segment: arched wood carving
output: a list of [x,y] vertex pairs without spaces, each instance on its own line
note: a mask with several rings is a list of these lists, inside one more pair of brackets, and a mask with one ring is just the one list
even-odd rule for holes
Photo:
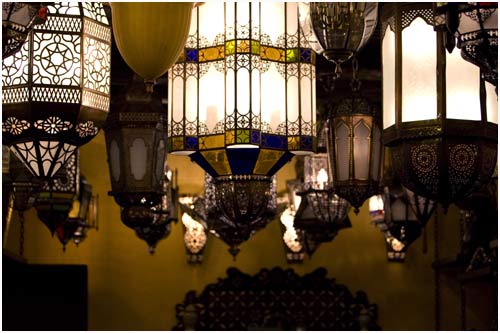
[[314,330],[381,330],[376,323],[377,315],[377,305],[369,303],[366,293],[358,290],[353,296],[348,288],[327,277],[327,269],[319,268],[301,277],[292,270],[276,267],[272,269],[263,269],[254,276],[243,273],[236,268],[228,268],[226,278],[219,278],[217,283],[209,284],[198,297],[195,291],[188,292],[183,303],[176,305],[176,315],[178,323],[172,330]]

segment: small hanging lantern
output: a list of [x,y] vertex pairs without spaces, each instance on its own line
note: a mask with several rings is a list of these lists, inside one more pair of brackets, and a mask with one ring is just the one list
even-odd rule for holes
[[294,154],[308,154],[313,151],[315,134],[315,56],[303,38],[299,25],[297,3],[258,2],[227,2],[223,3],[209,2],[194,9],[192,22],[186,46],[179,60],[169,73],[169,153],[187,155],[214,178],[220,209],[228,220],[251,224],[264,212],[269,199],[271,178]]
[[187,213],[183,213],[182,217],[182,221],[184,226],[184,241],[187,253],[188,258],[187,259],[188,263],[194,264],[198,264],[202,262],[203,258],[203,251],[205,247],[207,240],[207,236],[206,231],[204,225],[193,218]]
[[322,55],[330,61],[335,63],[336,67],[335,72],[336,78],[340,77],[342,72],[341,68],[341,64],[349,59],[366,44],[376,27],[377,21],[378,3],[350,2],[301,2],[299,6],[301,27],[304,32],[305,38],[315,52]]
[[77,246],[86,238],[87,229],[98,229],[97,218],[98,196],[92,196],[92,186],[86,181],[85,177],[81,175],[80,178],[79,193],[73,203],[72,208],[68,215],[67,219],[57,228],[55,232],[59,240],[63,245],[63,252],[68,242],[72,240]]
[[400,241],[396,238],[392,236],[390,232],[386,232],[384,235],[385,242],[386,244],[387,258],[389,262],[404,262],[406,257],[406,253],[408,248],[404,243]]
[[119,51],[123,58],[133,71],[140,75],[146,83],[146,87],[149,92],[153,91],[154,80],[167,72],[176,61],[184,46],[188,35],[193,7],[196,3],[190,2],[110,2],[113,20],[113,33]]
[[28,34],[34,26],[44,24],[47,18],[47,10],[46,3],[34,2],[29,3],[13,2],[2,2],[2,58],[8,57],[19,51],[26,41]]
[[456,48],[451,54],[445,51],[445,32],[435,28],[435,17],[431,3],[391,3],[382,7],[383,116],[383,143],[390,148],[395,170],[404,186],[419,195],[442,204],[445,209],[452,203],[467,196],[473,190],[484,185],[491,178],[497,159],[497,130],[498,107],[494,87],[482,78],[478,67],[462,60]]
[[65,165],[57,172],[54,178],[49,181],[45,181],[37,198],[34,205],[39,219],[47,226],[53,235],[56,230],[68,217],[68,215],[72,208],[75,196],[79,193],[80,177],[78,151],[75,151],[69,158]]
[[362,97],[360,88],[362,83],[357,79],[357,61],[354,57],[353,65],[352,96],[341,100],[339,104],[331,113],[327,123],[326,135],[327,139],[327,150],[330,160],[331,172],[331,182],[336,194],[345,199],[354,207],[354,212],[357,214],[364,201],[378,192],[383,166],[383,154],[381,114],[379,110],[370,106],[367,100]]
[[47,20],[43,26],[35,25],[19,52],[2,59],[2,139],[34,175],[44,178],[51,178],[75,151],[77,147],[86,143],[96,136],[106,119],[109,108],[110,78],[111,32],[102,3],[77,2],[51,4],[47,6]]
[[162,104],[159,96],[145,92],[144,85],[141,79],[135,76],[124,95],[120,97],[112,107],[111,112],[104,128],[111,184],[112,189],[109,193],[122,208],[122,222],[127,223],[124,218],[141,215],[143,211],[147,216],[149,208],[160,203],[163,193],[164,168],[166,156],[165,146],[166,142],[166,127],[165,108]]
[[498,2],[466,2],[462,3],[448,2],[444,3],[435,3],[435,10],[437,15],[437,19],[441,19],[439,28],[446,27],[451,36],[447,40],[447,47],[450,53],[455,45],[455,35],[457,40],[456,45],[461,51],[462,58],[471,63],[477,66],[482,70],[485,80],[497,88],[498,86]]

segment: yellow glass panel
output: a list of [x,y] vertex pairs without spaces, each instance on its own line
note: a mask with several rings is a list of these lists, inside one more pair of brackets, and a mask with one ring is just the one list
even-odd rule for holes
[[201,62],[218,60],[223,59],[223,48],[221,47],[209,47],[211,48],[201,49],[199,55],[199,61]]
[[226,145],[234,144],[235,142],[234,131],[229,131],[225,133],[226,141]]
[[283,62],[284,60],[284,54],[285,54],[284,50],[272,47],[262,47],[261,57],[265,60],[276,61]]
[[231,174],[231,171],[224,148],[219,150],[205,151],[201,152],[202,155],[217,173],[219,175],[226,175]]
[[298,136],[291,136],[293,137],[288,137],[288,149],[291,150],[299,150],[300,148],[300,137]]
[[171,138],[172,144],[172,150],[183,150],[184,148],[184,142],[183,137],[173,137],[175,138]]
[[249,53],[250,51],[250,47],[249,42],[251,41],[247,40],[238,40],[237,47],[237,52],[240,53]]
[[218,134],[220,135],[202,136],[200,138],[200,149],[206,149],[223,148],[224,146],[224,135],[222,134]]
[[225,53],[226,55],[230,55],[235,53],[235,41],[233,40],[229,41],[226,41],[225,46]]
[[237,134],[236,143],[250,143],[250,130],[237,130]]
[[256,164],[254,168],[254,174],[260,175],[264,175],[268,173],[273,166],[275,165],[279,158],[281,158],[285,151],[272,150],[266,149],[262,149],[259,153],[258,159]]

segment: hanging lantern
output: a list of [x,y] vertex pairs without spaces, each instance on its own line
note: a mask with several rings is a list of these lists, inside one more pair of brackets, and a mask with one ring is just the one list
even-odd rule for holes
[[483,71],[484,77],[487,81],[498,88],[498,2],[470,2],[458,3],[446,2],[444,3],[435,3],[435,9],[438,20],[441,17],[438,28],[446,28],[451,35],[451,41],[447,47],[450,53],[455,45],[455,35],[457,38],[456,46],[461,50],[461,57],[471,63],[479,67]]
[[178,58],[185,44],[189,29],[193,6],[197,3],[189,2],[110,2],[113,20],[113,34],[119,51],[123,58],[130,68],[145,80],[148,91],[152,92],[154,81],[169,70]]
[[369,198],[369,208],[370,222],[378,226],[379,224],[383,223],[385,218],[384,209],[384,204],[383,200],[382,195],[375,195]]
[[98,196],[92,196],[92,187],[81,174],[80,178],[79,193],[73,202],[72,208],[68,215],[67,219],[57,228],[55,232],[60,242],[63,244],[63,252],[68,242],[72,240],[77,246],[86,238],[87,229],[98,229],[97,220],[97,214]]
[[161,102],[161,98],[155,94],[149,94],[144,91],[144,82],[135,76],[125,95],[120,97],[112,107],[111,112],[104,128],[112,191],[108,192],[122,208],[122,221],[126,223],[127,216],[132,218],[143,213],[148,214],[149,208],[160,203],[163,193],[164,166],[166,157],[165,147],[166,141],[166,125],[165,110]]
[[19,51],[26,41],[28,34],[34,26],[44,24],[47,18],[47,10],[46,3],[34,2],[30,3],[12,2],[2,2],[2,49],[2,58],[8,57]]
[[3,144],[8,145],[34,175],[44,178],[51,178],[75,151],[77,147],[86,143],[96,136],[106,119],[109,108],[111,33],[102,3],[78,2],[57,3],[47,6],[47,20],[43,26],[34,26],[21,50],[13,55],[2,60],[2,124]]
[[404,186],[419,195],[442,204],[445,210],[449,204],[463,197],[489,180],[497,161],[497,102],[494,87],[481,78],[479,68],[462,60],[456,49],[450,54],[445,52],[444,32],[434,30],[434,16],[431,3],[391,4],[382,7],[383,108],[383,132],[384,144],[390,147],[395,170]]
[[307,46],[299,27],[297,3],[220,3],[210,2],[194,9],[192,22],[186,46],[179,60],[169,73],[169,153],[187,155],[214,178],[221,211],[231,221],[238,217],[238,222],[251,224],[264,212],[268,200],[271,177],[295,154],[308,154],[313,151],[315,132],[315,55]]
[[72,208],[75,197],[79,193],[80,176],[78,154],[77,150],[69,158],[65,165],[57,172],[54,178],[49,181],[45,181],[37,198],[34,205],[39,219],[47,226],[53,235],[56,230],[68,217],[68,215]]
[[408,248],[404,243],[400,241],[396,238],[392,236],[390,232],[386,232],[384,235],[385,243],[386,244],[387,258],[389,262],[404,262],[406,257],[406,253]]
[[330,61],[335,63],[336,67],[335,72],[336,78],[340,77],[342,72],[341,68],[341,64],[349,59],[366,44],[376,27],[377,21],[378,3],[350,2],[304,2],[299,4],[301,26],[304,33],[305,38],[315,52],[322,55]]
[[330,159],[331,173],[331,182],[336,194],[345,199],[354,207],[354,212],[357,214],[364,201],[378,192],[382,172],[383,160],[383,149],[380,111],[370,106],[367,100],[362,97],[360,91],[360,83],[356,77],[357,68],[354,68],[353,91],[351,96],[341,100],[338,106],[333,110],[327,123],[328,127],[326,131],[328,155]]

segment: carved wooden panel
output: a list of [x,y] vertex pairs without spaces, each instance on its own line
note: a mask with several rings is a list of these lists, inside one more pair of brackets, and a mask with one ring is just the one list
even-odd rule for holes
[[381,330],[376,323],[377,315],[377,305],[369,303],[366,293],[360,290],[353,295],[346,286],[336,283],[334,279],[327,277],[327,269],[319,268],[312,272],[303,276],[296,274],[293,269],[285,269],[277,267],[270,269],[263,269],[254,276],[243,273],[236,268],[228,268],[226,278],[219,278],[219,282],[207,285],[199,296],[195,291],[189,291],[183,303],[176,305],[176,315],[178,323],[172,330],[321,330]]

